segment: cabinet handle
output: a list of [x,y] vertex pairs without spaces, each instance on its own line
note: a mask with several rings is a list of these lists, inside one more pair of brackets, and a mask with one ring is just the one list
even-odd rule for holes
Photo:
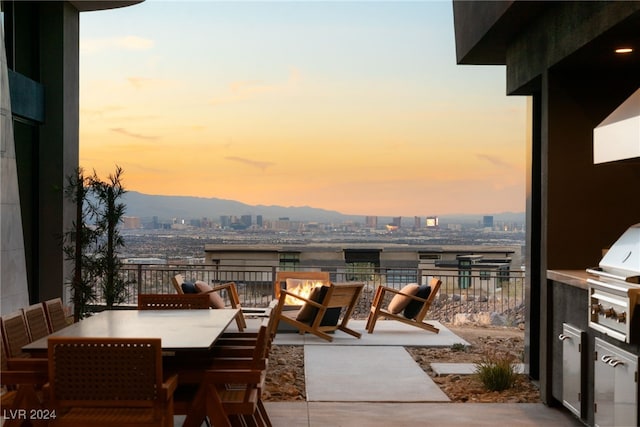
[[609,363],[611,361],[612,357],[612,356],[607,355],[603,355],[601,358],[601,361],[605,363]]
[[559,340],[563,341],[567,339],[571,339],[571,337],[567,335],[562,334],[561,333],[558,337]]
[[611,359],[613,360],[608,361],[608,364],[613,367],[615,367],[619,365],[624,365],[624,362],[623,362],[619,360]]

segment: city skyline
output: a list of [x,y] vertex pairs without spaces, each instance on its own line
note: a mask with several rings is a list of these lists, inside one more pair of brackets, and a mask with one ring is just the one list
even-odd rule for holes
[[526,99],[505,96],[505,67],[457,66],[455,60],[452,7],[450,2],[177,2],[148,0],[139,5],[97,13],[82,13],[80,23],[80,166],[105,176],[121,165],[125,188],[149,194],[223,198],[256,205],[309,206],[354,214],[394,216],[399,212],[429,212],[435,215],[525,210]]

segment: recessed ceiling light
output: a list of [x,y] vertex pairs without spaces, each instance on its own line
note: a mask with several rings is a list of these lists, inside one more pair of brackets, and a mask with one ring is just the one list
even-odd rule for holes
[[629,53],[633,52],[633,48],[630,48],[626,47],[624,48],[619,48],[615,49],[615,53],[622,54]]

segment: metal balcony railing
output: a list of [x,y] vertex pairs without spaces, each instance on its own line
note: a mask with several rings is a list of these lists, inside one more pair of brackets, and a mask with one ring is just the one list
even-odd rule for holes
[[[452,321],[457,314],[498,313],[504,317],[508,323],[521,323],[517,318],[523,319],[525,294],[524,279],[524,270],[498,270],[482,271],[433,268],[425,269],[395,268],[328,268],[319,267],[299,269],[299,271],[328,271],[333,282],[359,281],[365,284],[355,316],[366,318],[376,287],[382,285],[399,289],[409,283],[427,283],[431,275],[443,281],[439,294],[431,309],[429,318],[446,322]],[[171,280],[174,275],[181,274],[189,281],[201,280],[212,285],[232,281],[236,283],[241,299],[241,304],[245,307],[266,307],[273,299],[273,281],[279,268],[271,266],[258,266],[242,267],[234,266],[125,264],[121,270],[122,278],[129,283],[125,304],[136,305],[138,294],[153,293],[175,293]],[[97,304],[104,304],[98,288]]]

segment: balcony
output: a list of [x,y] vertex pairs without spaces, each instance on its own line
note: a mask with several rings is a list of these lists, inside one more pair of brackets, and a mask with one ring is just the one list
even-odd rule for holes
[[[342,268],[308,267],[298,271],[328,271],[333,282],[359,281],[365,283],[354,317],[363,318],[367,315],[376,287],[382,285],[399,289],[409,282],[426,283],[431,275],[441,279],[443,283],[438,297],[431,309],[431,319],[451,323],[458,314],[496,313],[502,316],[502,321],[511,327],[524,322],[525,292],[523,270],[485,269],[459,269],[441,268],[435,267],[426,269],[396,268]],[[253,265],[248,267],[217,265],[184,265],[124,264],[121,270],[122,278],[129,283],[124,305],[136,305],[138,294],[153,293],[175,293],[171,280],[175,274],[181,274],[189,281],[201,280],[213,285],[232,281],[236,283],[243,307],[265,307],[273,300],[273,282],[276,272],[282,270],[278,267]],[[98,297],[94,304],[97,310],[104,302],[98,286]]]

